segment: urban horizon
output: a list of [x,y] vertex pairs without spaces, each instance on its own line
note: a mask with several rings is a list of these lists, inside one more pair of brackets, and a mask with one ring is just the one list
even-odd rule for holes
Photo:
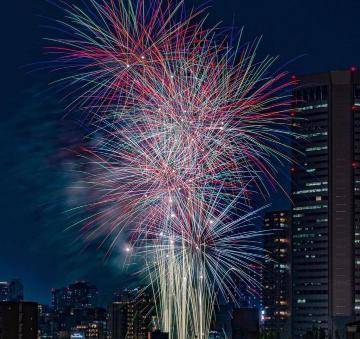
[[360,32],[357,26],[360,2],[353,0],[306,3],[283,1],[272,3],[260,0],[254,2],[185,0],[66,0],[59,2],[6,3],[3,23],[12,30],[4,30],[4,60],[3,121],[0,134],[2,149],[2,239],[0,243],[0,339],[64,339],[69,338],[126,339],[356,339],[360,334]]

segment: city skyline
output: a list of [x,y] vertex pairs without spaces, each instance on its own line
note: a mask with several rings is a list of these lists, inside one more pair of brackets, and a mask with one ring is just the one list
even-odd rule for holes
[[[221,20],[221,27],[228,30],[229,40],[232,44],[238,28],[244,26],[242,42],[248,42],[263,34],[262,43],[257,53],[261,59],[267,55],[280,55],[273,72],[288,71],[290,79],[286,93],[294,99],[291,130],[294,149],[291,162],[275,164],[279,185],[269,185],[269,195],[261,195],[259,191],[251,197],[254,209],[267,205],[254,223],[256,231],[264,230],[261,247],[273,254],[268,256],[263,269],[254,261],[243,275],[250,283],[241,297],[255,305],[262,304],[261,315],[275,331],[292,328],[294,339],[307,335],[310,327],[315,326],[336,337],[349,322],[360,318],[359,261],[358,244],[360,155],[359,150],[360,75],[360,33],[356,28],[356,13],[360,8],[360,3],[348,0],[339,4],[332,0],[325,4],[298,4],[294,1],[269,4],[264,1],[242,4],[235,0],[225,3],[214,0],[205,11],[210,13],[205,26],[212,26]],[[9,303],[23,300],[49,304],[56,293],[66,298],[66,292],[61,289],[76,281],[89,281],[103,291],[101,297],[106,307],[114,292],[124,286],[130,289],[146,283],[136,272],[142,271],[138,259],[128,260],[127,254],[132,252],[130,237],[123,236],[110,248],[98,241],[87,242],[83,232],[79,232],[70,212],[87,200],[89,191],[78,188],[85,178],[78,173],[74,153],[84,151],[91,128],[80,113],[76,118],[64,113],[66,104],[47,83],[57,79],[52,72],[45,71],[43,40],[52,21],[61,17],[56,6],[35,1],[21,7],[16,13],[25,20],[10,35],[8,59],[4,77],[4,123],[0,131],[3,151],[1,159],[3,196],[1,201],[3,238],[0,248],[0,296],[13,295]],[[267,266],[286,281],[273,293],[262,286],[262,295],[257,297],[251,283],[256,284],[257,269],[266,286],[279,285],[279,280],[265,270]],[[291,232],[276,233],[278,213],[284,213],[291,222]],[[232,280],[225,296],[242,294],[238,277]],[[198,0],[185,0],[186,9],[194,5],[202,8],[208,4]],[[90,204],[77,215],[85,220],[90,213]],[[255,319],[252,314],[233,310],[233,315]],[[230,243],[236,243],[235,228],[227,234]],[[21,35],[25,43],[14,46],[13,40]],[[270,224],[276,225],[273,233],[265,234]],[[289,257],[277,256],[277,251],[289,253]],[[7,4],[8,12],[13,14],[13,4]],[[247,187],[241,193],[248,199]],[[18,278],[24,282],[24,286],[17,285]],[[156,235],[163,238],[163,232],[155,231]],[[229,214],[230,225],[235,215]],[[215,242],[206,238],[211,247]],[[81,0],[70,0],[81,5]],[[211,317],[204,321],[210,325]],[[171,219],[177,214],[171,211]],[[291,321],[286,320],[291,313]],[[275,241],[280,247],[273,246]]]

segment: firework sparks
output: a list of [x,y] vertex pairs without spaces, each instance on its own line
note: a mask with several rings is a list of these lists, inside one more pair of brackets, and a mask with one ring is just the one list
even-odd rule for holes
[[276,184],[276,164],[288,160],[287,147],[282,140],[291,132],[285,127],[289,120],[290,100],[285,91],[292,85],[285,73],[272,74],[268,71],[276,59],[256,60],[256,50],[259,42],[232,47],[213,29],[205,29],[199,11],[185,17],[182,2],[176,5],[169,2],[155,1],[151,6],[141,0],[137,2],[91,0],[92,11],[86,12],[74,6],[67,6],[67,19],[63,24],[71,36],[67,38],[52,40],[56,45],[48,49],[58,56],[56,63],[60,70],[67,68],[72,72],[60,82],[67,82],[72,100],[70,107],[86,111],[87,121],[94,131],[89,137],[94,141],[80,156],[90,165],[85,173],[87,185],[92,188],[96,198],[86,206],[95,211],[83,221],[89,239],[101,237],[103,243],[110,241],[110,251],[124,231],[128,236],[125,253],[143,256],[153,287],[158,289],[162,327],[172,338],[207,337],[217,292],[232,295],[234,284],[233,277],[237,276],[256,289],[259,281],[247,273],[249,269],[258,274],[252,267],[261,265],[261,251],[257,243],[262,232],[253,231],[249,226],[257,211],[249,211],[252,194],[258,192],[266,194],[268,183]]

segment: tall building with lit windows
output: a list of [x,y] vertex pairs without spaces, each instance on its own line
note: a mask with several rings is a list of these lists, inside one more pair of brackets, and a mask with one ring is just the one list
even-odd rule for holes
[[263,307],[263,327],[266,332],[275,334],[276,338],[289,338],[290,334],[291,296],[291,243],[290,239],[291,225],[291,215],[290,211],[273,211],[265,214],[263,230],[267,233],[264,238],[265,260],[263,272],[263,279],[262,283],[263,289],[262,301]]
[[344,338],[345,324],[360,316],[360,165],[360,91],[360,73],[353,68],[347,71],[336,71],[299,77],[299,85],[294,92],[294,109],[293,130],[300,135],[295,140],[294,166],[291,168],[293,209],[292,218],[292,270],[293,284],[292,319],[292,338],[296,339],[315,328],[322,329],[332,338]]
[[116,339],[148,339],[148,333],[156,328],[156,324],[154,324],[155,318],[155,310],[152,295],[147,289],[141,288],[136,288],[134,289],[127,289],[114,293],[114,302],[109,305],[108,311],[110,316],[109,321],[109,327],[111,331],[111,338]]

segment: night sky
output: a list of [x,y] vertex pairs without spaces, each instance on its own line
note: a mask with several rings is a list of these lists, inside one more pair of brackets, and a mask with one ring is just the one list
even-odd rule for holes
[[[47,17],[62,16],[59,11],[44,0],[15,0],[1,2],[1,53],[2,63],[1,82],[2,86],[0,138],[1,191],[0,281],[16,277],[23,279],[26,299],[48,303],[50,299],[50,289],[70,282],[76,279],[89,279],[101,289],[106,291],[125,286],[133,280],[132,276],[121,269],[120,260],[115,256],[105,262],[101,251],[85,249],[76,232],[63,232],[71,221],[65,211],[69,199],[74,199],[66,188],[73,178],[68,174],[68,155],[65,148],[81,139],[81,131],[76,123],[64,117],[64,103],[56,92],[46,91],[50,75],[46,72],[29,72],[29,65],[43,60],[42,39],[49,34]],[[295,73],[307,73],[349,68],[360,63],[360,30],[358,20],[360,9],[360,0],[273,0],[214,0],[209,2],[210,10],[209,25],[221,22],[222,27],[245,27],[244,41],[263,35],[263,42],[259,51],[259,56],[280,55],[279,67],[290,62],[286,69]],[[272,196],[273,208],[286,207],[289,203],[277,193]],[[187,0],[187,6],[203,4],[200,0]]]

